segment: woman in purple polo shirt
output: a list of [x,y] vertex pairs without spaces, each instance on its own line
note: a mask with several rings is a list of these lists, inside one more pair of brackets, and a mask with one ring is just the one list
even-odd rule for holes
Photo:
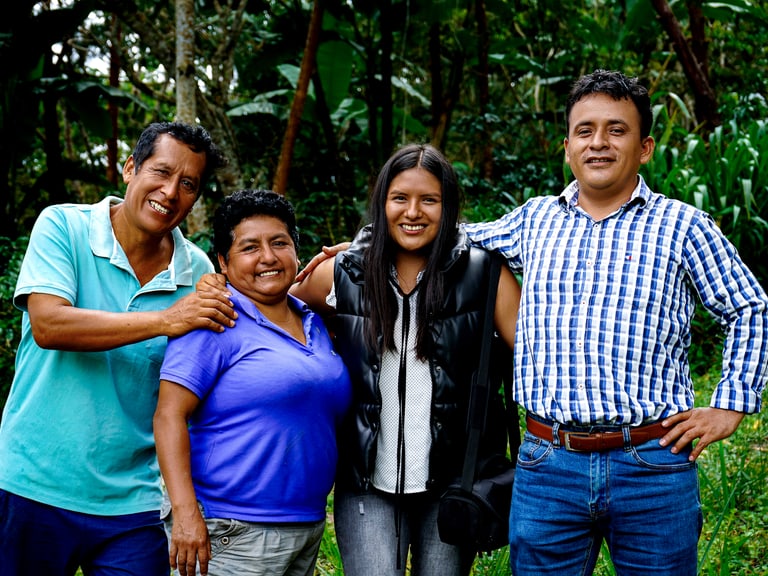
[[197,573],[253,575],[279,574],[312,576],[324,527],[326,499],[332,487],[337,458],[336,430],[352,399],[349,376],[320,317],[288,292],[298,270],[297,251],[298,237],[293,209],[284,198],[270,191],[241,190],[225,199],[214,219],[214,246],[238,316],[236,326],[220,333],[200,329],[169,342],[162,369],[158,408],[153,420],[159,460],[173,510],[166,521],[170,531],[170,563],[183,576]]

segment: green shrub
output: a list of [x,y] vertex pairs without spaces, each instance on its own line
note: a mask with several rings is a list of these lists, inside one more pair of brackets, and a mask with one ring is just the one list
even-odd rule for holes
[[13,306],[13,295],[20,266],[27,246],[28,238],[23,237],[16,240],[0,237],[0,414],[1,414],[13,379],[16,353],[20,337],[21,321],[21,312]]

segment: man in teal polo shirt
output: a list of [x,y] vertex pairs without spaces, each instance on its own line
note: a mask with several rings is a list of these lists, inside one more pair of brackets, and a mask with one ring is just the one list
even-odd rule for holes
[[152,429],[161,366],[167,339],[201,327],[220,331],[233,324],[228,300],[196,295],[195,282],[213,267],[205,254],[184,238],[178,227],[192,208],[207,179],[225,160],[203,128],[180,123],[155,123],[146,128],[123,169],[125,200],[110,196],[95,205],[59,205],[46,208],[36,221],[19,276],[13,303],[24,312],[14,380],[0,427],[0,575],[71,575],[80,567],[87,574],[168,575],[167,545],[159,515],[161,492]]

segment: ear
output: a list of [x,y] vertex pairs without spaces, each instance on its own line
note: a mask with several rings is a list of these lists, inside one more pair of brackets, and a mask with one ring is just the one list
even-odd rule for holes
[[227,271],[227,264],[226,260],[224,256],[220,254],[217,255],[220,269],[222,274],[226,275]]
[[124,164],[122,172],[123,182],[127,184],[131,181],[132,178],[135,173],[135,163],[132,155],[131,154]]
[[640,160],[641,164],[646,164],[651,160],[653,153],[655,149],[655,140],[650,135],[643,140]]
[[565,152],[565,162],[569,164],[570,164],[570,157],[569,153],[568,148],[569,141],[567,137],[563,139],[563,143]]

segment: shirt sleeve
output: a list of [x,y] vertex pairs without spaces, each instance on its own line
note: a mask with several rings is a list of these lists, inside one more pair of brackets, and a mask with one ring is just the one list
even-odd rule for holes
[[[32,293],[41,293],[59,296],[74,305],[77,299],[75,255],[73,249],[73,231],[69,226],[63,210],[58,207],[53,206],[44,209],[40,214],[33,228],[27,249],[20,270],[14,295],[14,306],[26,312],[26,297]],[[87,243],[87,237],[83,241]]]
[[176,383],[188,389],[201,399],[207,395],[218,380],[230,355],[223,352],[222,347],[223,339],[221,334],[205,329],[198,329],[181,336],[169,339],[160,373],[160,379]]
[[701,213],[693,221],[686,243],[684,257],[693,284],[705,308],[715,316],[725,331],[725,340],[723,350],[722,376],[713,394],[710,406],[747,413],[759,412],[761,407],[761,395],[768,377],[768,297],[755,277],[740,258],[736,250],[708,215]]
[[522,260],[521,239],[522,229],[521,224],[523,220],[522,215],[523,207],[520,207],[492,222],[463,224],[464,230],[471,243],[486,250],[497,253],[506,258],[512,271],[518,273],[522,271]]

